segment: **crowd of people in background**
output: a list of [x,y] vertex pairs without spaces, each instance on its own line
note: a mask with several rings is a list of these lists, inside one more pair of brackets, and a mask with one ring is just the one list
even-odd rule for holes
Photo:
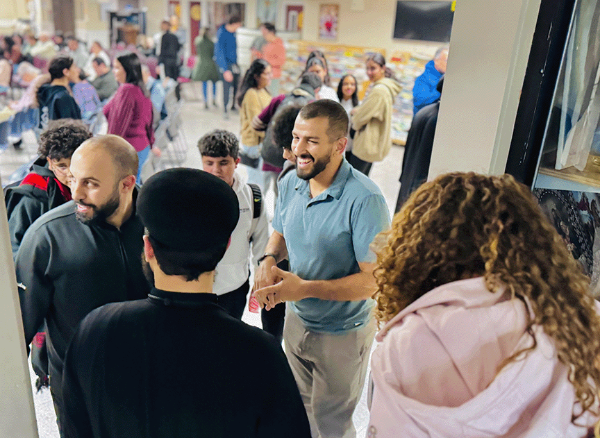
[[[542,436],[546,430],[567,437],[584,436],[598,421],[600,318],[584,277],[527,189],[510,177],[452,173],[425,184],[449,49],[439,49],[414,84],[414,122],[408,134],[396,214],[393,219],[380,188],[368,177],[372,167],[390,152],[393,104],[403,87],[381,53],[369,53],[363,62],[369,84],[361,101],[356,72],[347,71],[335,83],[322,50],[311,51],[293,89],[282,94],[280,79],[286,57],[285,45],[273,23],[262,23],[246,71],[240,70],[236,33],[243,21],[232,15],[215,33],[205,28],[194,40],[197,59],[187,78],[181,78],[187,34],[175,17],[161,22],[161,31],[138,47],[119,44],[106,50],[97,40],[88,47],[72,35],[13,35],[0,38],[0,95],[17,86],[23,90],[19,99],[4,100],[12,114],[34,114],[40,154],[27,175],[4,191],[26,340],[32,347],[33,365],[43,387],[49,383],[62,436],[196,436],[200,429],[211,436],[355,438],[352,415],[360,399],[371,359],[373,392],[368,437],[424,436]],[[142,169],[149,158],[164,153],[155,143],[157,128],[168,117],[167,96],[183,79],[201,83],[205,109],[220,106],[226,120],[239,111],[240,133],[215,128],[197,141],[203,169],[168,169],[142,181]],[[260,307],[264,332],[240,323],[248,301]],[[269,190],[276,196],[274,217],[268,219],[263,199]],[[13,146],[19,148],[21,117],[13,117]],[[106,120],[106,136],[93,131],[99,118]],[[380,344],[370,356],[377,329]],[[217,100],[217,82],[221,82],[222,98]],[[247,179],[236,170],[241,163]]]
[[[125,50],[136,55],[144,73],[138,87],[144,87],[161,119],[165,118],[164,91],[180,79],[186,33],[175,16],[161,22],[161,31],[152,38],[140,38],[144,42],[151,41],[152,51],[146,46],[124,46],[121,42],[106,50],[98,40],[91,43],[89,49],[75,37],[58,32],[52,37],[43,33],[37,38],[31,34],[6,36],[0,40],[0,89],[7,97],[9,88],[18,84],[24,91],[20,100],[6,102],[15,113],[27,107],[38,108],[38,127],[43,130],[49,120],[67,117],[82,120],[89,126],[93,126],[101,114],[109,114],[102,110],[123,83],[132,83],[131,75],[124,81],[117,80],[115,74],[118,63],[114,59]],[[262,34],[253,44],[251,50],[252,63],[243,76],[238,63],[236,30],[242,25],[240,16],[232,16],[213,34],[208,27],[194,41],[197,57],[186,81],[201,82],[205,108],[221,105],[226,119],[232,111],[240,111],[242,164],[246,166],[250,179],[264,189],[271,186],[281,168],[265,161],[261,155],[264,131],[253,127],[252,120],[275,99],[280,99],[280,80],[286,57],[285,46],[273,23],[263,23],[259,28]],[[358,99],[359,84],[351,71],[338,82],[338,92],[334,89],[325,54],[318,50],[309,53],[304,71],[316,74],[322,82],[314,99],[330,99],[343,104],[352,120],[349,132],[350,143],[347,148],[347,160],[367,176],[373,162],[383,160],[391,144],[391,118],[392,104],[401,87],[386,66],[384,56],[372,56],[366,60],[366,69],[371,85],[362,103]],[[51,62],[61,55],[72,59],[68,73],[56,72],[48,77]],[[431,63],[439,69],[447,57],[447,50],[441,50]],[[12,142],[16,148],[21,144],[20,129],[15,127]],[[431,86],[433,74],[428,63],[426,72],[428,78],[421,87]],[[222,100],[217,102],[217,82],[222,82]],[[342,89],[344,80],[353,84],[346,84],[351,94],[345,95]],[[47,82],[57,94],[43,95],[48,89]],[[53,101],[68,103],[66,111]],[[427,96],[423,102],[435,101],[437,96]],[[109,122],[114,133],[121,133]],[[80,109],[78,115],[72,102]],[[150,145],[149,134],[145,141]],[[50,106],[44,104],[49,98]]]
[[[21,135],[25,119],[35,117],[38,130],[45,128],[49,120],[64,118],[82,119],[92,129],[97,128],[104,107],[115,94],[121,84],[115,76],[115,58],[125,52],[135,54],[141,65],[146,67],[151,78],[158,81],[152,88],[153,103],[164,119],[165,111],[163,103],[159,97],[176,86],[183,55],[181,28],[175,33],[170,32],[172,21],[165,20],[163,26],[165,30],[157,46],[148,51],[145,45],[127,45],[119,43],[106,48],[98,41],[92,41],[88,46],[71,34],[64,35],[59,31],[52,36],[43,32],[36,36],[32,33],[7,35],[0,37],[0,107],[5,121],[10,117],[11,124],[9,141],[16,149],[21,146]],[[26,111],[35,112],[35,116],[25,115]],[[74,103],[79,111],[78,115]]]

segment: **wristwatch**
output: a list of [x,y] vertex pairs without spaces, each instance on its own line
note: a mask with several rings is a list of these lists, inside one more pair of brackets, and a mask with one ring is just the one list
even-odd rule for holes
[[276,263],[277,263],[277,258],[275,254],[269,253],[265,253],[259,259],[258,258],[257,265],[261,265],[260,264],[265,258],[269,257],[273,257]]

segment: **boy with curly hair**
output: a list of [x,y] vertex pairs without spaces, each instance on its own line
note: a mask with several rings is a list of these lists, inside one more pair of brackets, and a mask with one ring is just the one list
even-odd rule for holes
[[34,163],[29,174],[21,181],[8,188],[5,194],[13,258],[15,257],[25,232],[34,221],[48,211],[72,199],[68,183],[68,173],[72,154],[79,145],[92,136],[85,124],[79,120],[67,119],[61,119],[50,123],[48,128],[40,135],[38,152],[40,156]]

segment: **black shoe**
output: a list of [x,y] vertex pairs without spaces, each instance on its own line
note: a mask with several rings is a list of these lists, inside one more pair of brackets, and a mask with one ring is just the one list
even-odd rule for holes
[[208,102],[205,102],[205,109],[209,110],[207,109],[209,109],[209,105]]
[[22,145],[22,139],[19,139],[19,140],[13,143],[12,144],[14,148],[15,149],[20,150]]
[[218,106],[216,102],[217,101],[213,101],[213,106],[217,108]]

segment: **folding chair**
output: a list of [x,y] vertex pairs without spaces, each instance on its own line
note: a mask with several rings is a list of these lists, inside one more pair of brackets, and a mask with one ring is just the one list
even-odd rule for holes
[[8,148],[9,144],[8,136],[9,136],[11,125],[11,119],[8,120],[1,123],[0,124],[0,151],[6,150]]

